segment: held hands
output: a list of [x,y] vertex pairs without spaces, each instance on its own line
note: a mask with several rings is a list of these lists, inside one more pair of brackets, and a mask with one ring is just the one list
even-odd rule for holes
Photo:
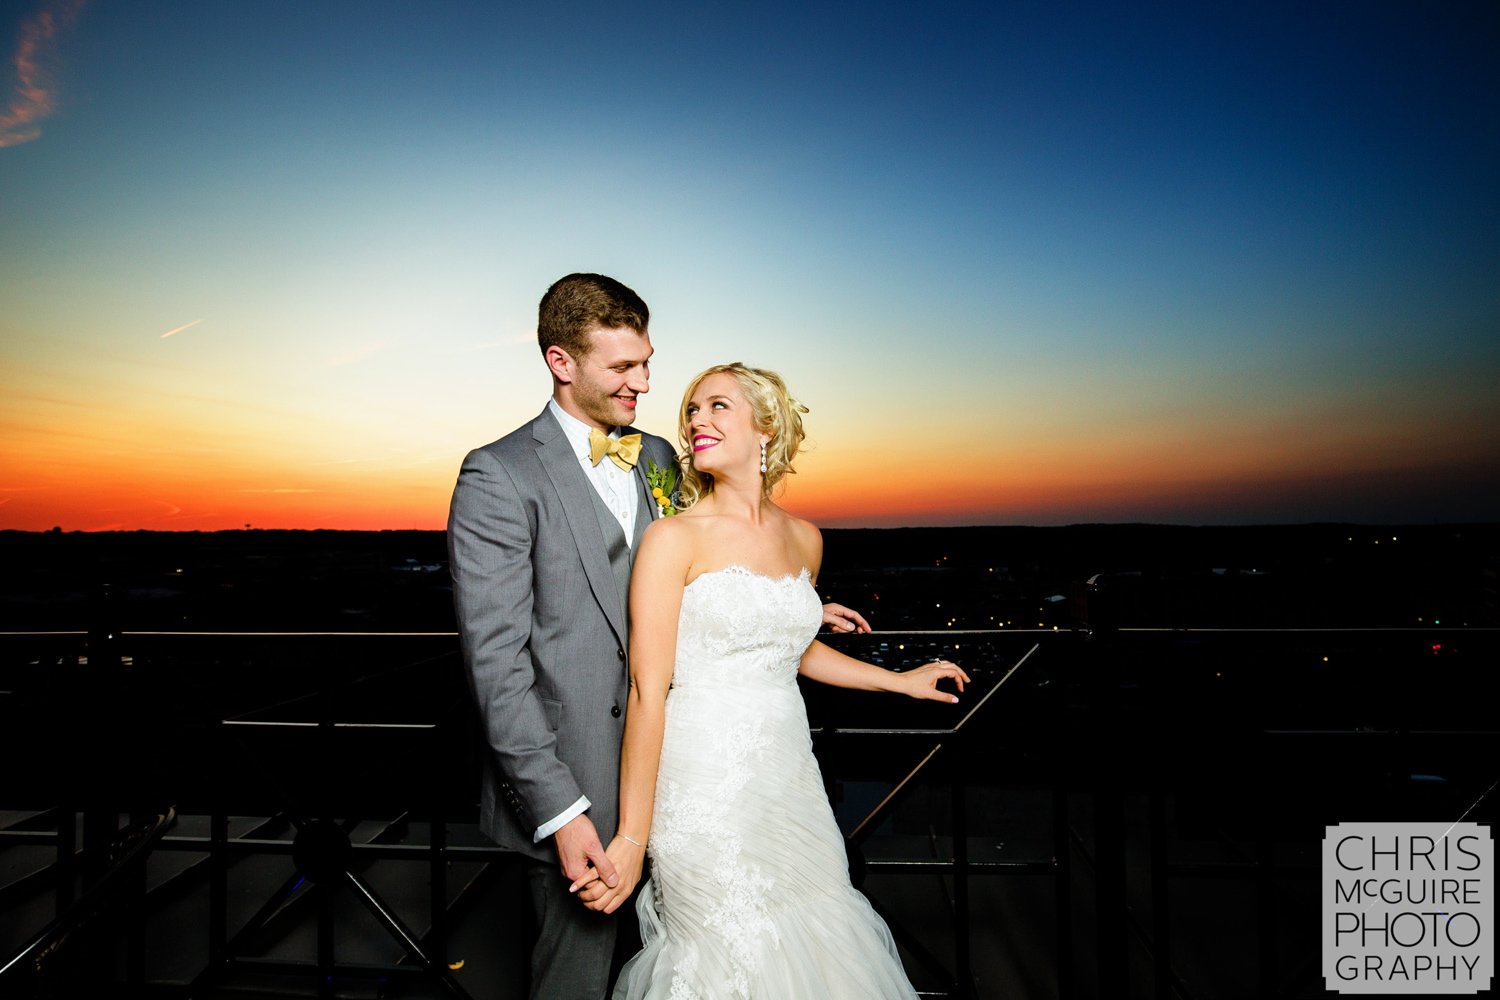
[[868,633],[872,630],[864,617],[857,612],[835,603],[823,604],[823,624],[829,627],[830,631],[837,633]]
[[613,862],[613,869],[620,874],[616,885],[611,886],[593,870],[573,882],[569,891],[576,893],[588,909],[607,914],[613,913],[628,899],[640,882],[644,862],[645,852],[643,847],[617,834],[606,851]]
[[620,878],[613,862],[603,847],[593,823],[586,814],[579,814],[562,827],[553,835],[561,867],[565,876],[577,881],[598,880],[601,884],[612,886],[619,884]]
[[959,692],[971,678],[957,665],[945,660],[937,660],[898,675],[900,691],[914,698],[956,703],[960,698],[938,687],[939,682],[951,678]]

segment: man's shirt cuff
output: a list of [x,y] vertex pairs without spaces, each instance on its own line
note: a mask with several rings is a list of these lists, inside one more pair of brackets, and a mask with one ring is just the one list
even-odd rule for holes
[[553,835],[567,823],[588,809],[591,804],[586,796],[581,796],[578,800],[551,820],[537,828],[533,837],[533,842],[538,843]]

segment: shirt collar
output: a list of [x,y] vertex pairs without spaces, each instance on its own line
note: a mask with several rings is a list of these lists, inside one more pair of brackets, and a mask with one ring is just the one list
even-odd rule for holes
[[[589,436],[591,427],[563,409],[554,398],[548,400],[548,408],[558,422],[580,460],[587,462],[590,458],[590,449]],[[620,428],[610,428],[609,437],[619,437],[621,433]]]

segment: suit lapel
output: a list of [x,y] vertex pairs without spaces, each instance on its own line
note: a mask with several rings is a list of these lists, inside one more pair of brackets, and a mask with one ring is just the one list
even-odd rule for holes
[[659,515],[659,508],[651,494],[646,478],[647,463],[651,460],[643,447],[640,459],[633,471],[639,499],[638,514],[635,520],[631,551],[633,557],[647,524]]
[[619,640],[623,643],[626,631],[620,594],[608,556],[608,550],[595,513],[595,493],[579,465],[578,458],[555,419],[546,410],[532,425],[539,459],[556,491],[576,544],[591,588]]

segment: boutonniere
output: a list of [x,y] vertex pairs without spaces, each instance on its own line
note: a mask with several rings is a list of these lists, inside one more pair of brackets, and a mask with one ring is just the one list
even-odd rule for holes
[[648,468],[646,474],[646,482],[657,505],[661,516],[667,517],[676,515],[678,511],[675,505],[677,501],[677,470],[674,464],[662,468],[653,461],[648,459]]

